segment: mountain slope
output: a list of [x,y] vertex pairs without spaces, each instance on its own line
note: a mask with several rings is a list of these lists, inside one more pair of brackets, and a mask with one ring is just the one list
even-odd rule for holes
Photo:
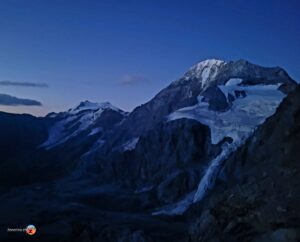
[[[209,166],[211,160],[222,152],[224,143],[230,144],[237,147],[241,141],[249,136],[257,126],[263,123],[266,118],[273,114],[286,94],[280,89],[283,85],[291,91],[297,84],[280,68],[267,68],[258,66],[245,61],[227,62],[216,60],[206,60],[192,67],[183,77],[172,83],[160,92],[149,102],[137,108],[125,118],[120,125],[116,127],[110,138],[97,149],[93,149],[94,157],[88,161],[91,165],[89,171],[99,171],[98,175],[112,178],[130,180],[134,184],[144,182],[144,187],[151,187],[159,193],[157,189],[165,182],[162,176],[149,186],[149,181],[143,179],[145,171],[153,169],[160,159],[154,156],[153,147],[141,140],[152,140],[155,133],[157,137],[155,143],[159,142],[161,147],[167,147],[172,140],[164,139],[156,132],[163,127],[168,129],[167,123],[183,119],[195,120],[209,127],[210,133],[203,134],[210,143],[207,147],[213,147],[214,152],[201,164],[205,167]],[[180,173],[185,172],[182,164],[182,159],[180,155],[173,159],[171,153],[168,157],[163,155],[165,161],[154,171],[158,174],[162,174],[167,171]],[[174,124],[172,132],[175,140],[191,132],[190,128],[182,129],[178,132]],[[189,163],[200,164],[200,159],[192,156]],[[139,167],[139,175],[133,177],[132,172],[136,170],[132,167]],[[203,149],[202,145],[194,143],[192,149]],[[123,148],[130,144],[130,152]],[[131,165],[125,166],[126,160],[130,160]],[[118,170],[122,171],[121,175],[115,176]],[[139,150],[144,150],[142,157]],[[175,144],[172,149],[177,149]],[[201,174],[199,169],[196,173]],[[200,179],[199,174],[196,178]]]
[[65,112],[57,114],[53,113],[47,116],[55,118],[55,124],[50,128],[49,132],[49,136],[47,140],[39,146],[42,148],[50,149],[62,144],[81,135],[83,133],[85,133],[85,137],[88,138],[93,135],[105,132],[105,130],[113,128],[112,126],[121,121],[124,117],[126,113],[107,102],[105,103],[94,103],[87,101],[82,102],[76,107]]
[[36,147],[47,138],[47,131],[52,122],[49,119],[37,118],[33,116],[24,114],[11,114],[0,112],[0,152],[1,156],[0,169],[0,180],[3,185],[7,182],[12,185],[18,183],[17,179],[21,173],[28,173],[33,166],[32,162],[25,157],[29,157],[36,152]]
[[219,175],[218,185],[212,190],[204,200],[197,204],[187,213],[195,219],[190,231],[191,241],[298,241],[300,237],[300,211],[299,207],[300,199],[300,153],[299,149],[300,135],[300,87],[293,91],[281,104],[274,115],[258,128],[242,147],[228,157]]
[[1,113],[0,120],[2,135],[0,140],[2,153],[1,158],[2,183],[7,187],[17,185],[58,178],[72,173],[80,164],[82,156],[96,144],[107,139],[115,126],[122,121],[126,113],[108,103],[93,103],[86,101],[81,103],[76,107],[60,114],[52,113],[43,118],[38,118],[28,115],[21,115]]

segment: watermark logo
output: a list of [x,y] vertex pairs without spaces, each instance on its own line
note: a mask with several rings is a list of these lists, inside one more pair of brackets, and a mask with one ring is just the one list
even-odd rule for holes
[[29,235],[33,235],[35,234],[37,230],[35,226],[33,225],[29,225],[25,228],[7,228],[7,232],[24,232]]
[[34,235],[36,232],[36,227],[33,225],[28,225],[26,228],[26,233],[29,235]]

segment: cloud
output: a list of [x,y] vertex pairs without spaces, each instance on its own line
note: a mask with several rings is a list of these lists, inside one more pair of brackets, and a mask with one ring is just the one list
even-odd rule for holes
[[6,80],[2,80],[4,81],[0,81],[0,85],[3,86],[15,86],[26,87],[30,87],[47,88],[48,86],[48,84],[44,83],[25,82],[21,82]]
[[120,84],[123,85],[129,86],[136,85],[143,83],[149,83],[149,81],[146,77],[138,75],[124,75],[120,80]]
[[42,106],[42,103],[38,101],[29,99],[18,98],[18,97],[13,96],[5,94],[0,94],[0,105],[13,106]]

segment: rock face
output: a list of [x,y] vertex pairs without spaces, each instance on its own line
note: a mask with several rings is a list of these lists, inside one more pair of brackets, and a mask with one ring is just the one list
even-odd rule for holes
[[[195,218],[195,222],[191,225],[190,233],[191,241],[298,241],[300,237],[300,211],[299,207],[300,199],[300,153],[299,149],[300,135],[300,86],[290,94],[278,108],[276,114],[271,117],[262,125],[256,131],[248,140],[248,141],[227,159],[220,175],[219,185],[200,203],[195,205],[188,213]],[[198,219],[193,215],[198,214]]]
[[219,147],[211,145],[209,128],[196,121],[187,119],[180,119],[175,121],[160,124],[152,130],[139,138],[134,150],[125,152],[115,153],[109,157],[105,157],[106,161],[99,161],[99,166],[101,166],[100,174],[107,173],[105,180],[110,178],[112,173],[116,180],[125,181],[138,191],[148,189],[156,190],[159,201],[171,202],[183,196],[185,193],[194,189],[202,173],[208,162],[216,153],[220,151]]
[[223,84],[231,78],[240,78],[244,80],[243,85],[267,84],[286,83],[292,85],[296,83],[289,77],[286,71],[279,67],[264,67],[257,65],[251,63],[245,60],[239,60],[237,61],[231,61],[224,65],[222,67],[218,73],[215,78],[219,84]]
[[226,111],[230,106],[230,102],[227,102],[227,98],[221,90],[216,86],[211,86],[202,92],[202,95],[209,105],[209,110],[218,111]]

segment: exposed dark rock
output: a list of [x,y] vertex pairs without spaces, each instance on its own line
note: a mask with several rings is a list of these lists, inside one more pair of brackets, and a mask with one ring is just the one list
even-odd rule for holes
[[96,167],[91,167],[90,170],[98,171],[105,180],[113,178],[118,180],[123,183],[127,183],[131,187],[135,187],[138,189],[145,187],[153,187],[157,192],[157,196],[160,201],[167,202],[172,202],[190,191],[196,188],[199,179],[208,161],[220,151],[220,147],[211,145],[209,128],[196,121],[188,119],[179,119],[177,120],[160,124],[141,137],[134,150],[122,153],[118,152],[112,153],[111,156],[104,156],[107,161],[103,160],[99,161]]
[[206,100],[208,100],[210,110],[219,111],[224,111],[228,109],[229,107],[226,97],[222,91],[216,86],[212,86],[208,88],[203,92],[200,94],[204,96]]
[[175,171],[173,174],[171,174],[164,180],[160,183],[157,189],[157,196],[159,200],[164,202],[165,203],[171,203],[175,201],[186,194],[194,189],[198,183],[199,179],[199,172],[195,169],[196,170],[190,169],[182,171],[184,170]]
[[286,83],[287,86],[295,86],[296,82],[288,75],[286,71],[279,67],[264,67],[253,64],[245,60],[240,60],[236,61],[231,61],[224,65],[223,65],[215,78],[218,84],[224,84],[231,78],[239,78],[243,79],[242,85],[268,84]]
[[199,219],[198,219],[191,225],[189,233],[190,233],[190,240],[193,241],[207,241],[220,242],[225,240],[222,240],[222,232],[215,217],[211,214],[209,210],[204,210],[206,211],[203,211]]
[[235,100],[235,97],[231,94],[229,92],[228,96],[228,100],[230,104]]

